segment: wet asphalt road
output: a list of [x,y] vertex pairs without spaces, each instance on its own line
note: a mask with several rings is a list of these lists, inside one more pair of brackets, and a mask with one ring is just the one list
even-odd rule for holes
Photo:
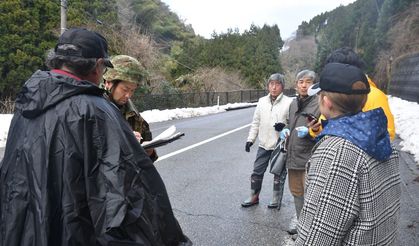
[[[272,184],[272,175],[266,173],[260,198],[260,204],[250,208],[241,208],[240,203],[249,193],[249,178],[256,153],[257,143],[252,148],[250,153],[244,152],[249,126],[237,131],[176,155],[163,159],[166,155],[221,134],[246,125],[250,123],[255,108],[249,108],[206,116],[151,124],[152,134],[156,136],[171,125],[176,125],[177,129],[186,134],[181,139],[157,149],[158,153],[162,160],[155,163],[165,183],[176,216],[186,235],[197,245],[284,245],[295,245],[286,230],[295,218],[293,201],[286,185],[284,192],[284,197],[281,210],[271,210],[266,207],[270,199]],[[419,245],[419,167],[414,161],[412,155],[400,151],[400,165],[402,182],[402,196],[400,232],[400,245]],[[400,150],[400,139],[396,139],[395,144]],[[4,148],[0,148],[0,161],[3,156]]]
[[[251,149],[250,153],[245,152],[244,148],[249,128],[249,126],[235,132],[155,163],[165,183],[175,214],[185,234],[193,241],[194,245],[264,245],[293,245],[293,241],[286,231],[294,215],[294,208],[288,188],[285,187],[283,203],[281,210],[266,208],[270,200],[272,185],[272,175],[267,173],[263,185],[259,205],[249,208],[243,208],[239,205],[249,194],[250,185],[249,180],[257,148],[257,142]],[[151,129],[154,137],[172,125],[176,125],[177,130],[186,133],[182,138],[167,145],[156,149],[160,157],[232,130],[250,124],[255,107],[245,109],[235,110],[217,114],[193,118],[151,124]],[[0,161],[3,156],[4,148],[0,148]]]
[[[249,179],[257,149],[257,143],[252,147],[250,153],[245,152],[244,148],[249,128],[246,127],[233,133],[166,159],[155,163],[166,185],[175,213],[186,235],[197,245],[293,245],[292,240],[286,231],[294,215],[294,208],[288,188],[285,188],[283,204],[280,211],[266,208],[270,200],[272,186],[272,174],[266,173],[260,198],[260,204],[250,208],[241,208],[240,203],[248,195],[250,187]],[[163,147],[157,149],[159,156],[163,157],[167,154],[245,125],[250,124],[255,107],[195,118],[151,124],[152,131],[155,136],[174,123],[178,130],[186,134],[183,138]]]

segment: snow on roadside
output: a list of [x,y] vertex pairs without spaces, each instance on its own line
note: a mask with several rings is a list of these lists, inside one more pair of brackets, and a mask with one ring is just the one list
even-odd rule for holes
[[8,133],[10,123],[13,116],[13,114],[0,114],[0,148],[3,147],[5,147]]
[[[150,110],[142,112],[141,114],[146,121],[150,123],[172,120],[176,119],[187,118],[206,115],[215,113],[224,112],[229,109],[248,107],[256,105],[256,103],[235,103],[231,104],[217,106],[206,107],[194,108],[180,108],[168,110]],[[0,148],[5,147],[7,138],[7,134],[9,129],[10,122],[13,116],[12,114],[0,114]]]
[[[407,152],[413,154],[416,162],[419,166],[419,103],[411,102],[395,97],[389,96],[389,102],[391,110],[394,115],[396,128],[396,133],[402,140],[401,142],[402,150]],[[150,123],[186,118],[200,116],[222,112],[231,109],[252,106],[256,103],[235,103],[225,105],[208,107],[194,108],[180,108],[168,110],[150,110],[142,112],[141,115]],[[7,138],[8,129],[13,115],[11,114],[0,114],[0,148],[5,146]]]
[[257,103],[232,103],[234,104],[229,104],[218,106],[205,107],[193,108],[179,108],[167,110],[150,110],[141,112],[141,116],[149,123],[159,122],[177,119],[187,118],[200,116],[217,113],[224,112],[229,109],[253,106]]
[[419,164],[419,103],[407,101],[396,97],[389,96],[389,101],[390,107],[395,119],[396,133],[402,140],[400,144],[402,146],[401,150],[405,151],[414,155],[415,160],[418,166]]

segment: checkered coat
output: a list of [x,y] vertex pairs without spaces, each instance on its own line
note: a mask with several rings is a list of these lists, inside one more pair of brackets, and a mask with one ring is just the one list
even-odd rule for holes
[[[380,161],[367,153],[357,145],[343,136],[326,135],[313,147],[313,155],[307,164],[306,193],[304,205],[299,221],[296,245],[397,245],[397,238],[400,204],[400,182],[398,154],[394,147],[385,160]],[[346,129],[352,129],[346,125]],[[365,126],[365,122],[360,122]],[[341,125],[340,129],[345,126]]]

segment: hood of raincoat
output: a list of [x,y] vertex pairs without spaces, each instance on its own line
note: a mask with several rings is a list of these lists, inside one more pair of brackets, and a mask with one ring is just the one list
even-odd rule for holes
[[48,71],[37,71],[32,76],[25,84],[17,97],[15,108],[20,111],[25,118],[34,118],[41,114],[50,108],[54,106],[63,100],[78,94],[91,94],[101,96],[105,91],[87,80],[77,80],[71,77]]
[[322,122],[324,128],[320,135],[315,139],[319,140],[326,135],[331,135],[341,137],[351,142],[366,152],[367,154],[380,161],[388,159],[392,153],[392,149],[389,136],[387,129],[387,119],[382,108],[375,109],[365,112],[361,112],[357,114],[348,116],[343,116],[327,120]]

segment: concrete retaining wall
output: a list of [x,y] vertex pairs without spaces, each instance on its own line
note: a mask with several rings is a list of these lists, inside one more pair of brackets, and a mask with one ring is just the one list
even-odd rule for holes
[[391,80],[389,94],[410,101],[414,101],[419,103],[419,52],[417,54],[406,56],[397,60],[392,67]]

